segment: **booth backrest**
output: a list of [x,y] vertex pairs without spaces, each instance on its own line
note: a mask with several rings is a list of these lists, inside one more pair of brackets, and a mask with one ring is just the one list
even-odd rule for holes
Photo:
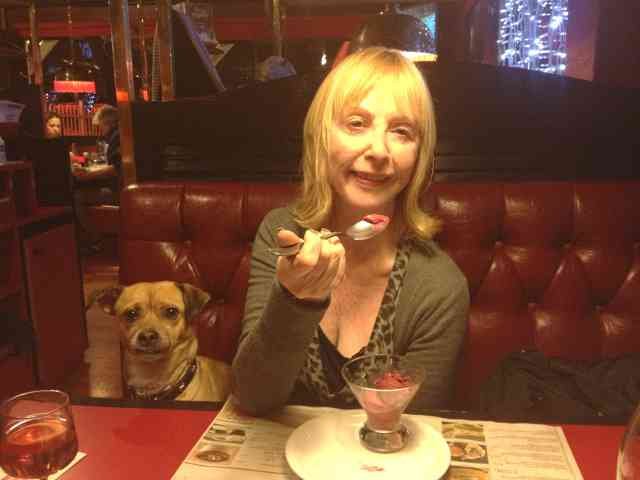
[[[472,300],[469,325],[457,380],[460,406],[508,353],[535,348],[550,356],[589,361],[640,351],[640,181],[610,182],[531,182],[497,181],[493,182],[446,182],[434,184],[425,198],[425,205],[445,223],[436,240],[454,259],[468,279]],[[192,283],[211,293],[212,301],[197,322],[201,353],[231,362],[236,349],[247,285],[252,240],[264,215],[273,208],[286,205],[297,192],[291,183],[226,182],[152,183],[131,186],[123,192],[121,201],[120,279],[123,284],[167,279]]]

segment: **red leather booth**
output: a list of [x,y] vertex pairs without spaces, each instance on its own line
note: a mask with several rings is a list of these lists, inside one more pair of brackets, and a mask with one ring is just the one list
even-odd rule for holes
[[[445,222],[437,240],[458,264],[468,279],[472,299],[469,326],[458,378],[458,406],[462,406],[506,354],[523,349],[537,349],[550,356],[589,361],[640,351],[640,181],[609,182],[453,181],[434,184],[425,198],[426,205]],[[285,205],[296,194],[295,185],[289,183],[221,182],[151,183],[132,186],[123,192],[121,200],[120,279],[124,285],[140,281],[172,280],[192,283],[210,292],[213,299],[197,322],[201,353],[230,362],[235,354],[248,278],[251,243],[261,219],[270,209]]]

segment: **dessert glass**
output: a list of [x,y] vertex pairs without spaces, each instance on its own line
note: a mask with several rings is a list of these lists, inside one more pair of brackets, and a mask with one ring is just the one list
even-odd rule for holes
[[362,356],[349,361],[342,367],[342,375],[367,416],[366,422],[359,430],[360,441],[367,448],[373,451],[386,453],[398,451],[406,445],[410,434],[407,428],[402,422],[402,415],[424,380],[426,373],[424,368],[399,355],[376,354]]

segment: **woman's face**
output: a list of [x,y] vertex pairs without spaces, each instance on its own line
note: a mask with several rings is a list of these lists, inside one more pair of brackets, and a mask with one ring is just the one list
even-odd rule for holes
[[399,112],[393,96],[385,92],[384,87],[377,86],[358,105],[346,107],[330,129],[329,140],[328,174],[330,183],[336,195],[336,206],[363,213],[393,214],[397,196],[408,184],[414,171],[419,145],[418,130],[413,120]]
[[46,138],[56,138],[61,136],[61,123],[60,118],[54,117],[49,119],[46,123],[45,134]]

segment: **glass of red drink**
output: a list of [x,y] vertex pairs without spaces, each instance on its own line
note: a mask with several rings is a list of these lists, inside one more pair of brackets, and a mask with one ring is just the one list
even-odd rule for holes
[[406,445],[410,433],[402,422],[402,414],[422,384],[426,373],[424,367],[411,362],[402,356],[380,354],[378,355],[365,355],[349,361],[342,367],[342,375],[367,416],[366,422],[359,431],[360,441],[367,448],[374,451],[386,453],[400,450]]
[[20,479],[44,479],[67,466],[77,456],[78,444],[68,394],[57,390],[40,390],[20,394],[5,401],[0,407],[0,467],[10,476]]

